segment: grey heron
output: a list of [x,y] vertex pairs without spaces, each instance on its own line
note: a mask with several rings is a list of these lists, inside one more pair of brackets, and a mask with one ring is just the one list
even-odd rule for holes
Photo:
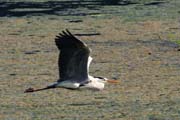
[[94,77],[89,75],[89,67],[92,60],[92,58],[90,55],[91,49],[83,42],[77,38],[67,30],[66,31],[62,31],[57,37],[56,35],[55,41],[56,45],[60,52],[59,55],[58,63],[59,69],[59,79],[55,82],[51,84],[44,88],[37,89],[31,88],[26,89],[25,92],[33,92],[48,89],[62,87],[62,88],[73,89],[86,88],[90,89],[101,90],[103,89],[106,82],[115,83],[119,83],[119,81],[115,80],[110,80],[106,78],[100,77]]

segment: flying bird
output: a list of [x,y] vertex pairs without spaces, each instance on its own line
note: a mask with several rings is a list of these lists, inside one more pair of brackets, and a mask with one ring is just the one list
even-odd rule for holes
[[106,82],[115,83],[119,83],[119,81],[115,80],[110,80],[106,78],[100,77],[89,76],[89,67],[92,60],[92,58],[90,55],[91,49],[83,42],[77,38],[67,30],[66,31],[61,31],[63,32],[56,36],[55,41],[56,45],[60,52],[59,55],[58,63],[59,69],[59,74],[60,78],[57,81],[57,82],[51,84],[44,88],[37,89],[31,88],[26,89],[25,92],[32,92],[44,90],[54,88],[63,87],[61,88],[74,89],[79,89],[84,88],[98,90],[103,90],[104,86]]

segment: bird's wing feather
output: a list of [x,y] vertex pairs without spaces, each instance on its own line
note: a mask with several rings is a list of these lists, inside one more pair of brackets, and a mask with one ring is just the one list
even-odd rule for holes
[[60,80],[58,81],[71,80],[76,80],[76,82],[80,82],[85,81],[88,77],[88,58],[90,53],[90,49],[88,48],[86,44],[85,44],[74,36],[67,30],[66,31],[66,32],[64,31],[57,36],[56,35],[55,41],[56,45],[60,51],[59,60],[58,59],[59,70]]

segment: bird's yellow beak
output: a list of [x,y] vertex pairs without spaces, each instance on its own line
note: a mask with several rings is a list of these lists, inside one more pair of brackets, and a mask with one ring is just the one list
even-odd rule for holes
[[111,83],[115,83],[116,84],[121,82],[117,80],[107,80],[107,82]]

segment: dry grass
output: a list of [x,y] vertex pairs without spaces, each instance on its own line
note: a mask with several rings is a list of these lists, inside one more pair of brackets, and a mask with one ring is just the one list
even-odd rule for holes
[[[2,18],[0,21],[0,77],[0,93],[1,97],[0,102],[0,119],[5,120],[9,120],[13,119],[18,120],[48,120],[52,119],[56,120],[61,119],[88,119],[102,119],[107,120],[111,119],[124,120],[178,120],[180,117],[180,84],[179,80],[180,76],[180,54],[178,50],[179,30],[179,24],[178,20],[173,21],[169,20],[153,20],[130,22],[124,23],[120,17],[113,16],[101,19],[89,16],[81,18],[84,22],[78,23],[68,22],[66,17],[50,16],[41,17],[33,16],[31,17],[22,17]],[[58,76],[58,69],[57,65],[58,51],[54,43],[54,38],[59,32],[67,28],[74,33],[93,33],[98,32],[102,34],[98,36],[83,36],[78,38],[83,40],[93,49],[92,56],[94,59],[90,69],[90,73],[96,76],[105,76],[109,78],[114,78],[120,80],[121,84],[112,85],[108,84],[104,90],[99,92],[89,91],[73,91],[59,88],[59,89],[50,90],[29,94],[24,94],[23,91],[29,87],[43,87],[57,80]]]

